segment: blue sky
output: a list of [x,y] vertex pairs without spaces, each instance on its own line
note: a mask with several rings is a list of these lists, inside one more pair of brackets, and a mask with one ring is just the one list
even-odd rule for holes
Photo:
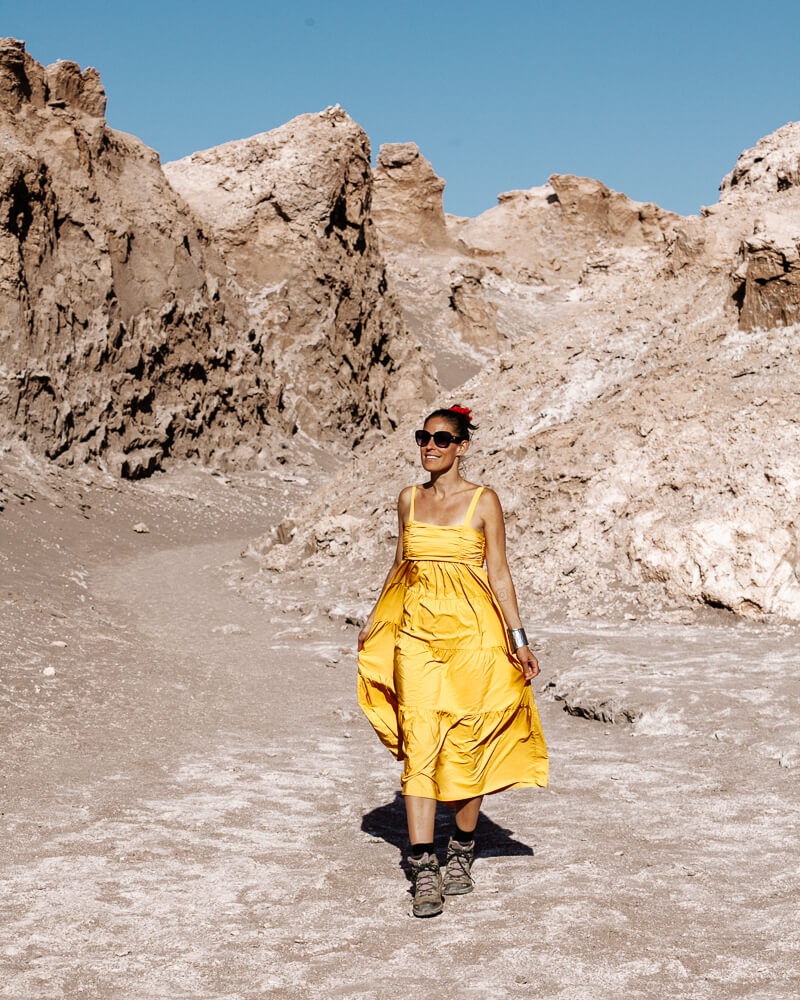
[[159,152],[165,161],[226,141],[274,128],[296,115],[339,103],[368,131],[374,155],[382,142],[414,140],[446,182],[445,209],[460,215],[474,215],[492,206],[501,191],[543,184],[554,171],[592,176],[632,197],[687,214],[716,201],[718,182],[732,167],[739,152],[789,120],[800,119],[800,4],[733,0],[589,3],[584,0],[540,0],[363,2],[226,2],[72,0],[68,3],[0,0],[0,33],[24,39],[31,54],[43,64],[63,58],[99,68],[109,97],[108,120],[113,127],[136,134]]

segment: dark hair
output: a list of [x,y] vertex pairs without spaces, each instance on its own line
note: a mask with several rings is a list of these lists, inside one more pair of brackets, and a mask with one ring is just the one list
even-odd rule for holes
[[469,409],[464,407],[457,408],[438,408],[427,416],[425,423],[434,418],[444,418],[451,422],[454,428],[456,435],[463,440],[470,440],[470,431],[477,430],[477,427],[471,423],[471,413]]

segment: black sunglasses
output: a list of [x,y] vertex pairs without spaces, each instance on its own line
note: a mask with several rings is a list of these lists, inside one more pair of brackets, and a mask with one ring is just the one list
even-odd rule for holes
[[415,433],[415,439],[418,447],[426,447],[432,438],[437,448],[448,448],[451,444],[460,442],[462,439],[446,431],[438,431],[432,434],[425,430],[417,430]]

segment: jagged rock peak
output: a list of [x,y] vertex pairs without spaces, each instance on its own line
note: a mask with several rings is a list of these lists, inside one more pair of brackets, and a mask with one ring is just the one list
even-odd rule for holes
[[[345,197],[338,210],[345,214],[339,222],[361,225],[365,214],[364,202],[369,184],[370,142],[361,127],[337,104],[318,113],[302,114],[275,129],[218,145],[164,165],[164,170],[173,185],[209,223],[225,228],[239,224],[268,208],[286,222],[298,220],[304,225],[329,227],[335,204]],[[357,189],[359,197],[353,200]]]
[[746,190],[765,195],[769,195],[800,187],[800,122],[789,122],[774,132],[764,137],[753,147],[741,153],[733,170],[724,177],[720,185],[721,200],[727,200],[731,197]]
[[410,240],[431,247],[449,247],[452,242],[447,232],[443,207],[444,180],[437,175],[429,161],[422,155],[416,143],[384,143],[380,148],[374,179],[373,217],[382,235],[391,239]]
[[588,222],[608,231],[607,235],[621,239],[645,240],[660,239],[662,233],[681,217],[652,203],[640,203],[594,179],[570,175],[553,174],[549,179],[556,201],[567,216],[585,226]]
[[385,270],[370,213],[372,192],[371,153],[367,134],[337,105],[321,112],[301,115],[276,129],[200,152],[164,166],[165,175],[199,217],[250,303],[253,327],[267,336],[285,380],[279,403],[283,418],[316,439],[332,443],[343,428],[391,425],[415,398],[432,396],[433,390],[420,364],[386,287]]
[[27,104],[37,108],[50,108],[67,107],[98,118],[104,118],[107,99],[98,71],[91,66],[82,71],[76,62],[60,60],[46,67],[38,63],[25,51],[25,42],[9,37],[0,39],[0,106],[14,113],[18,112]]

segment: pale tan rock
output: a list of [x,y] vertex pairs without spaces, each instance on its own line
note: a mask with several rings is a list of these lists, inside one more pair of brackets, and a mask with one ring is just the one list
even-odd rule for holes
[[498,330],[496,306],[485,293],[486,268],[472,259],[463,243],[450,235],[441,200],[445,185],[414,143],[388,143],[381,147],[375,172],[371,214],[379,234],[387,269],[388,288],[399,307],[406,327],[420,342],[431,359],[440,385],[446,390],[459,384],[479,370],[506,337]]
[[662,250],[667,234],[681,218],[652,204],[638,203],[592,179],[554,174],[544,186],[527,190],[509,191],[498,196],[498,205],[474,219],[449,218],[449,229],[486,263],[509,272],[509,276],[535,282],[574,282],[584,268],[590,255],[602,252],[609,262],[615,261],[622,247]]
[[763,138],[753,147],[741,153],[734,168],[720,183],[721,202],[734,202],[741,197],[750,197],[754,194],[770,197],[800,185],[800,122],[790,122]]
[[372,203],[372,217],[382,235],[387,239],[422,245],[430,248],[453,249],[453,242],[447,231],[442,200],[445,182],[437,176],[428,160],[424,158],[415,142],[403,143],[386,143],[381,146],[374,175],[374,187]]
[[371,189],[368,140],[339,108],[306,117],[268,135],[196,156],[203,222],[168,183],[156,154],[134,137],[109,129],[102,118],[106,99],[96,71],[65,61],[43,68],[12,38],[0,43],[0,422],[6,434],[22,437],[33,450],[64,463],[97,461],[120,476],[135,478],[151,475],[171,455],[219,464],[269,464],[278,444],[291,436],[311,448],[315,439],[343,452],[372,428],[389,428],[409,399],[432,394],[431,380],[388,295],[367,209]]
[[[441,201],[443,185],[413,144],[389,144],[376,172],[375,220],[384,246],[390,288],[406,321],[433,359],[441,387],[450,390],[508,349],[524,342],[564,295],[591,295],[598,279],[621,293],[630,276],[662,259],[667,247],[673,249],[673,267],[695,246],[697,236],[681,235],[682,219],[653,205],[639,204],[593,180],[557,174],[543,187],[500,194],[497,206],[472,220],[443,215]],[[449,244],[442,237],[440,218],[444,217]],[[730,266],[730,249],[722,264]]]
[[[106,128],[98,78],[66,62],[44,70],[12,39],[0,46],[3,141],[0,229],[0,414],[4,429],[50,457],[99,460],[120,475],[146,476],[171,455],[201,458],[227,468],[269,465],[276,441],[356,447],[329,487],[251,548],[266,568],[327,593],[353,592],[366,614],[391,558],[397,491],[421,477],[411,432],[432,406],[431,358],[448,401],[470,404],[480,428],[468,456],[467,476],[496,487],[506,510],[509,551],[523,606],[539,614],[684,616],[689,608],[726,608],[744,616],[798,618],[796,526],[800,512],[797,253],[800,242],[800,188],[795,182],[799,128],[790,124],[742,155],[715,205],[688,220],[633,201],[590,179],[554,175],[545,186],[501,195],[497,206],[472,221],[443,215],[441,182],[412,143],[386,149],[373,191],[366,136],[338,107],[302,117],[273,132],[197,154],[168,168],[193,208],[167,184],[156,155],[134,139]],[[300,461],[297,445],[280,458]],[[246,584],[257,592],[268,572]]]
[[796,573],[800,560],[800,549],[794,523],[778,528],[772,511],[749,500],[743,509],[730,511],[725,519],[701,518],[695,522],[678,523],[653,511],[634,520],[629,548],[630,557],[639,567],[643,577],[663,581],[671,593],[725,608],[747,616],[769,613],[800,621],[800,583]]
[[344,427],[351,426],[350,440],[356,440],[368,425],[390,427],[413,398],[433,396],[432,384],[415,340],[403,328],[391,297],[386,294],[385,270],[368,209],[372,193],[369,143],[363,130],[338,107],[316,114],[302,115],[276,130],[225,144],[164,166],[171,184],[190,204],[205,225],[247,301],[256,344],[275,365],[281,388],[275,402],[284,423],[328,444],[336,444]]
[[[468,455],[466,476],[497,489],[506,513],[509,556],[525,616],[684,616],[691,609],[725,609],[746,617],[800,619],[796,525],[800,516],[800,429],[796,401],[800,396],[800,343],[797,326],[771,325],[791,320],[792,288],[776,280],[774,294],[752,323],[749,298],[733,294],[744,283],[762,294],[773,245],[789,251],[800,222],[800,202],[794,189],[743,188],[700,218],[685,219],[622,199],[593,182],[556,180],[556,187],[509,194],[476,220],[447,220],[450,228],[486,269],[479,282],[497,309],[499,327],[515,316],[516,328],[504,354],[483,363],[481,372],[457,390],[457,401],[471,406],[479,428]],[[424,480],[410,434],[426,412],[420,405],[400,425],[396,434],[362,453],[334,479],[324,498],[293,514],[294,533],[280,555],[282,567],[303,562],[318,586],[327,579],[338,596],[345,565],[360,609],[367,614],[392,558],[396,495],[403,486]],[[441,281],[450,290],[456,259],[444,271],[435,253],[391,243],[389,271],[403,308],[408,284]],[[324,515],[356,517],[341,528],[335,563],[313,537],[313,525]],[[545,255],[554,247],[562,256],[558,271]],[[265,539],[266,559],[275,559],[276,544]],[[743,262],[738,251],[746,239],[748,258]],[[421,295],[414,301],[424,324]],[[780,160],[780,133],[772,152]]]
[[498,305],[488,297],[483,283],[487,270],[475,262],[468,260],[451,271],[450,300],[451,309],[455,312],[460,324],[460,331],[464,341],[479,348],[497,348],[503,339],[498,330]]

